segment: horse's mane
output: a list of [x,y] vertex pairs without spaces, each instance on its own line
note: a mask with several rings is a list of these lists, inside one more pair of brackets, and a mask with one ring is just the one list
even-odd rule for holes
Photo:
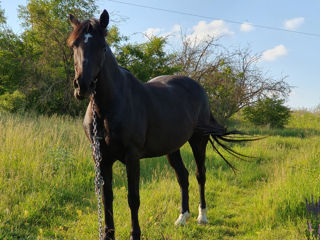
[[130,70],[124,67],[119,65],[119,67],[123,70],[128,71],[126,72],[132,73],[129,71]]
[[[79,39],[86,33],[91,32],[92,30],[97,29],[98,29],[99,23],[100,22],[96,19],[89,19],[91,20],[86,20],[80,23],[72,32],[68,38],[67,41],[68,46],[70,47]],[[92,29],[91,31],[91,27]]]

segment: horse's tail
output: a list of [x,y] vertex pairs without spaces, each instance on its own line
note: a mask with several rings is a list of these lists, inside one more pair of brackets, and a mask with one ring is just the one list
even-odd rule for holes
[[238,143],[258,140],[264,138],[262,137],[254,138],[249,136],[249,134],[239,131],[227,131],[227,129],[221,125],[213,118],[212,114],[211,113],[210,120],[210,127],[204,128],[206,129],[202,129],[202,131],[204,130],[206,135],[209,135],[209,141],[211,144],[213,148],[217,153],[227,164],[235,173],[237,170],[223,155],[218,149],[216,145],[213,143],[215,143],[224,149],[226,152],[235,157],[242,160],[245,160],[249,158],[252,158],[252,156],[248,156],[240,153],[234,150],[229,146],[225,144],[225,142]]

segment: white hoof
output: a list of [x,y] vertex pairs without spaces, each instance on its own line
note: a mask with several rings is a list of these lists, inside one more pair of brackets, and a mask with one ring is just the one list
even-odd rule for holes
[[197,220],[198,224],[206,224],[208,223],[207,216],[207,210],[206,208],[202,209],[200,206],[200,204],[198,210],[199,210],[199,214]]
[[190,217],[190,215],[188,211],[184,212],[186,213],[181,213],[178,218],[175,222],[175,225],[180,226],[184,226],[186,224],[186,220]]

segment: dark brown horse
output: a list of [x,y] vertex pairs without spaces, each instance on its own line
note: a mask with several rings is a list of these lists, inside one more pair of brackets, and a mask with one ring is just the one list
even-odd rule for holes
[[[203,88],[195,81],[187,77],[174,75],[157,77],[144,84],[139,81],[128,71],[119,66],[105,39],[107,33],[106,28],[109,22],[109,14],[105,9],[98,20],[94,19],[79,22],[74,16],[70,15],[70,20],[74,29],[68,40],[68,45],[73,48],[75,69],[74,92],[75,97],[79,99],[91,96],[95,92],[94,100],[97,107],[96,113],[98,117],[97,123],[102,157],[101,170],[104,181],[103,192],[103,198],[105,218],[105,239],[114,239],[112,175],[112,165],[117,159],[126,165],[128,185],[128,201],[131,212],[132,229],[130,239],[140,239],[141,233],[138,220],[138,211],[140,203],[139,192],[140,158],[145,158],[166,155],[170,164],[174,168],[181,191],[182,200],[181,207],[181,214],[175,223],[183,226],[189,216],[188,177],[188,172],[183,163],[179,149],[188,141],[191,146],[196,164],[196,177],[199,183],[200,199],[198,224],[207,224],[205,193],[205,158],[206,146],[209,140],[213,145],[211,137],[218,143],[231,150],[221,143],[221,140],[229,140],[225,136],[236,132],[227,133],[225,128],[218,124],[212,116],[210,110],[207,96]],[[84,120],[84,128],[87,136],[92,142],[93,104],[93,98],[91,98]]]

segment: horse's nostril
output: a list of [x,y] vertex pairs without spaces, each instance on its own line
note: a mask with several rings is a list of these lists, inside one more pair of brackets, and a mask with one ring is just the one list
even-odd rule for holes
[[79,88],[78,80],[76,78],[73,82],[74,88],[77,88],[75,89]]

